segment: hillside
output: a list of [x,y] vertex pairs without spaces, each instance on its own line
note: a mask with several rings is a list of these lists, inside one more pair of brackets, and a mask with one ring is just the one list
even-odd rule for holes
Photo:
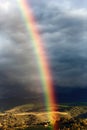
[[45,105],[41,104],[25,104],[27,105],[23,105],[15,107],[12,109],[5,111],[8,112],[18,113],[27,112],[37,112],[46,111],[46,109]]
[[[83,118],[87,116],[84,115],[87,115],[87,106],[86,105],[76,106],[66,104],[62,104],[60,105],[55,105],[55,109],[58,114],[59,112],[59,115],[62,115],[62,113],[68,113],[68,115],[72,118],[78,118],[83,115]],[[8,113],[12,113],[16,114],[23,113],[21,114],[25,113],[27,114],[30,113],[36,113],[34,114],[38,113],[36,114],[41,113],[49,113],[46,109],[44,105],[40,104],[25,104],[27,105],[23,105],[15,107],[12,109],[5,111]]]
[[59,108],[59,112],[58,110],[52,112],[48,112],[45,110],[45,106],[44,106],[41,104],[35,105],[37,104],[25,104],[27,105],[18,106],[5,112],[0,114],[0,123],[2,130],[6,127],[7,130],[10,128],[14,129],[12,128],[21,128],[21,129],[29,127],[36,127],[45,126],[45,125],[49,126],[53,125],[57,121],[59,122],[60,130],[65,130],[64,127],[67,128],[67,127],[72,129],[69,130],[74,130],[73,128],[77,128],[75,130],[79,130],[77,129],[78,123],[81,130],[83,130],[82,127],[86,130],[85,128],[87,128],[86,124],[87,116],[87,106],[72,106],[67,104],[55,105],[56,109]]

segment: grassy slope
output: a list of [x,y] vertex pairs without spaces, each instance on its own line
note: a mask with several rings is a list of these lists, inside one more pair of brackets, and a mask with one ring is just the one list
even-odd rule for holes
[[[48,112],[45,110],[45,106],[41,104],[25,104],[27,105],[18,106],[12,109],[7,111],[8,112],[10,112],[16,116],[17,120],[22,121],[22,119],[25,121],[31,122],[31,124],[37,124],[43,122],[47,122],[48,120],[49,115],[52,115],[52,114],[53,113]],[[68,117],[68,120],[71,116],[74,120],[74,116],[76,119],[76,117],[78,118],[80,117],[87,118],[87,105],[83,104],[85,105],[79,104],[79,105],[78,107],[76,103],[76,105],[74,104],[59,104],[61,105],[56,105],[57,108],[59,108],[59,111],[54,112],[57,114],[53,114],[54,115],[56,115],[58,117],[64,117],[65,120],[65,117]],[[35,127],[34,129],[34,127],[23,129],[26,130],[49,130],[50,128],[48,127],[46,128],[39,126],[39,128]],[[52,120],[55,118],[54,116]]]

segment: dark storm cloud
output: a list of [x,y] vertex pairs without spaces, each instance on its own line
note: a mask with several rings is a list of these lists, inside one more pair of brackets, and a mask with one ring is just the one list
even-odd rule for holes
[[[86,43],[87,39],[87,27],[86,23],[87,19],[87,12],[86,8],[78,8],[78,9],[67,0],[67,3],[65,0],[59,1],[55,0],[50,0],[50,2],[49,2],[45,0],[40,2],[39,0],[31,0],[33,1],[29,1],[37,22],[37,27],[39,28],[42,39],[47,52],[48,59],[50,60],[50,66],[52,70],[53,76],[53,78],[56,84],[60,86],[86,86],[87,84],[86,78],[87,76],[87,51],[86,53],[87,47]],[[18,5],[15,0],[12,0],[9,5],[9,8],[2,6],[1,1],[0,4],[0,58],[0,97],[21,96],[21,97],[29,94],[31,97],[32,93],[38,92],[42,92],[42,87],[40,79],[40,77],[37,64],[37,60],[35,54],[33,50],[32,40],[26,28],[26,26],[22,16],[21,17],[22,12],[20,10]]]
[[50,60],[54,80],[57,85],[62,86],[87,86],[87,80],[86,82],[87,72],[87,43],[86,45],[87,39],[86,37],[87,33],[87,27],[86,23],[87,19],[87,10],[86,5],[85,7],[83,3],[83,7],[79,4],[78,9],[76,3],[79,1],[67,1],[67,2],[63,0],[62,2],[64,2],[62,5],[60,1],[59,2],[55,0],[54,4],[52,0],[50,1],[52,2],[44,2],[44,5],[42,5],[38,6],[38,0],[36,6],[35,4],[33,10],[35,13],[38,24],[41,34],[44,40],[45,45],[47,52],[48,57]]
[[[26,26],[23,20],[22,14],[18,8],[17,3],[13,0],[11,4],[11,1],[9,4],[9,8],[5,7],[0,1],[0,7],[3,7],[1,8],[0,9],[0,18],[1,16],[0,23],[0,98],[15,97],[19,97],[23,98],[28,96],[29,97],[34,94],[37,93],[41,93],[42,91],[41,83],[37,65],[37,61],[34,50],[32,44],[32,40],[27,31]],[[34,89],[37,88],[36,90]],[[7,0],[6,2],[8,2]]]

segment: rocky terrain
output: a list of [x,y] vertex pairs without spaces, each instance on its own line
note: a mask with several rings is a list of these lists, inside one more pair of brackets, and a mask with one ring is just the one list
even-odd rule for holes
[[60,130],[87,130],[87,106],[78,106],[60,105],[58,106],[59,110],[58,112],[58,110],[54,112],[47,112],[42,105],[37,105],[36,107],[32,104],[29,104],[25,105],[19,106],[7,111],[5,111],[2,113],[0,113],[0,129],[3,130],[14,130],[18,129],[23,130],[32,130],[37,129],[39,130],[40,128],[44,130],[47,129],[49,130],[51,126],[52,127],[55,127],[55,130],[59,129]]

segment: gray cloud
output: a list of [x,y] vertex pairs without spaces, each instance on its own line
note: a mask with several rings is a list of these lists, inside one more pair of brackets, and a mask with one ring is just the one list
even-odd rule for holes
[[[1,16],[0,23],[0,85],[0,98],[4,97],[17,96],[21,96],[25,95],[31,97],[32,94],[37,93],[42,93],[42,87],[40,79],[40,77],[37,64],[37,59],[35,55],[34,49],[32,44],[32,40],[30,36],[29,37],[29,32],[27,31],[26,26],[23,20],[22,15],[20,11],[17,6],[17,3],[13,0],[13,3],[10,3],[10,10],[9,8],[7,12],[4,8],[0,8],[0,18]],[[5,6],[3,4],[1,5]]]
[[48,57],[50,60],[54,80],[57,85],[62,86],[87,86],[86,76],[87,74],[87,49],[87,43],[86,45],[87,40],[86,36],[87,32],[87,27],[86,23],[87,19],[87,9],[85,5],[81,5],[79,4],[78,8],[77,5],[78,1],[67,1],[67,2],[63,0],[62,2],[58,1],[55,1],[53,5],[53,1],[44,3],[44,6],[40,6],[40,9],[38,6],[33,9],[36,13],[36,17],[38,22],[38,26],[40,30],[42,36],[45,42],[44,42],[47,52]]
[[[87,74],[87,51],[86,53],[87,47],[87,36],[86,38],[87,32],[87,27],[86,23],[87,19],[87,9],[82,7],[80,4],[78,8],[77,9],[77,5],[74,0],[74,2],[70,2],[67,0],[67,3],[65,0],[59,1],[55,0],[55,2],[52,0],[49,2],[45,0],[40,2],[39,0],[31,0],[30,3],[37,22],[37,26],[39,29],[41,38],[42,38],[46,50],[46,54],[48,58],[50,61],[50,66],[52,70],[53,77],[53,81],[54,79],[56,85],[63,86],[86,86],[87,84],[86,78]],[[37,58],[36,58],[32,43],[32,40],[26,28],[26,26],[23,19],[22,14],[17,3],[13,0],[11,4],[10,2],[10,7],[8,11],[7,11],[2,8],[0,8],[0,85],[0,93],[1,97],[13,95],[23,95],[23,91],[26,96],[27,91],[29,93],[39,92],[40,94],[43,90],[40,79],[40,76],[37,63]]]

